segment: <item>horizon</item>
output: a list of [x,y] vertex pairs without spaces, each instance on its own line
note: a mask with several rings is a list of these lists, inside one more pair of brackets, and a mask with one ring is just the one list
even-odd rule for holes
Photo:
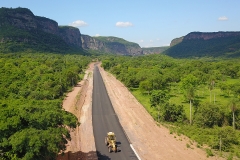
[[239,31],[240,22],[239,21],[240,18],[238,6],[240,6],[240,1],[234,0],[227,2],[223,0],[214,0],[210,1],[204,0],[195,0],[197,1],[184,0],[180,2],[162,0],[138,1],[127,1],[109,2],[105,0],[99,1],[94,1],[90,3],[83,1],[69,2],[39,1],[33,3],[30,1],[19,1],[10,0],[2,2],[1,7],[12,8],[18,8],[18,7],[30,9],[34,15],[48,18],[57,22],[59,26],[73,26],[79,28],[81,34],[92,36],[117,37],[121,38],[127,41],[137,43],[141,48],[158,47],[164,47],[169,46],[172,40],[186,35],[191,32],[235,32]]

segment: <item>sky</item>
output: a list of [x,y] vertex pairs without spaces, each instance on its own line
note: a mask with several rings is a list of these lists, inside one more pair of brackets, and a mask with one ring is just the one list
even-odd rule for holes
[[30,9],[34,15],[45,17],[55,20],[60,25],[68,25],[78,27],[82,35],[83,34],[93,36],[112,36],[122,38],[128,41],[137,43],[142,47],[155,47],[168,46],[174,38],[184,36],[193,31],[206,32],[231,31],[240,31],[240,0],[68,0],[70,1],[62,0],[0,0],[0,7],[15,8],[20,7]]

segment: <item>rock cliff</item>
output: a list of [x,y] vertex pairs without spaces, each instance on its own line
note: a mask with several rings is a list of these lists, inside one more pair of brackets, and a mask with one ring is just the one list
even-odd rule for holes
[[[1,8],[1,17],[0,26],[4,27],[5,26],[13,26],[13,27],[21,29],[26,30],[29,32],[36,33],[40,31],[41,31],[52,34],[61,38],[68,44],[72,46],[81,47],[82,43],[81,42],[81,35],[79,29],[77,28],[72,27],[68,26],[63,27],[59,27],[57,22],[53,20],[44,17],[36,16],[28,9],[24,8],[8,9],[10,8]],[[32,40],[27,40],[24,37],[25,41],[30,41]],[[3,40],[5,38],[2,38],[2,42]]]
[[183,58],[188,57],[239,57],[240,55],[240,32],[224,32],[220,31],[222,32],[192,32],[188,34],[182,38],[174,39],[171,44],[171,47],[167,50],[164,52],[168,55],[174,57],[179,57]]
[[90,36],[86,35],[81,34],[83,35],[81,35],[82,47],[83,49],[87,50],[91,49],[92,50],[104,50],[105,45],[104,44],[103,42]]
[[120,38],[114,37],[91,37],[87,35],[82,35],[81,38],[82,44],[82,48],[88,50],[88,49],[102,51],[100,52],[111,53],[121,55],[142,55],[143,53],[143,52],[141,48],[138,44],[126,41],[126,40]]
[[181,43],[184,37],[183,35],[182,37],[173,39],[170,44],[170,48],[171,47],[179,43]]
[[[142,55],[143,51],[139,45],[135,43],[129,42],[123,39],[115,37],[93,37],[86,35],[81,35],[79,29],[74,27],[68,26],[58,26],[57,22],[48,18],[36,16],[27,8],[0,8],[0,42],[3,43],[7,42],[11,42],[10,47],[6,46],[3,50],[7,52],[11,52],[18,49],[21,45],[21,51],[28,50],[44,51],[57,52],[61,51],[66,52],[70,51],[71,49],[76,50],[74,49],[94,50],[105,53],[111,53],[121,55]],[[13,48],[9,50],[8,48]]]
[[183,40],[187,40],[198,39],[208,40],[216,38],[222,38],[233,37],[240,36],[240,32],[224,32],[220,31],[218,32],[192,32],[188,34],[185,36],[184,36]]
[[73,27],[69,26],[60,26],[59,29],[58,36],[59,34],[61,38],[68,44],[72,46],[82,47],[81,34],[78,28]]

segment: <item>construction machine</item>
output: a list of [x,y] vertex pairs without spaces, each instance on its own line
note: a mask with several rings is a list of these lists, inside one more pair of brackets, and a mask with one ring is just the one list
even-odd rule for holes
[[105,143],[108,148],[109,153],[111,153],[113,150],[113,152],[117,152],[120,151],[120,150],[116,143],[116,137],[114,133],[115,132],[108,132],[107,135],[107,137],[105,137]]

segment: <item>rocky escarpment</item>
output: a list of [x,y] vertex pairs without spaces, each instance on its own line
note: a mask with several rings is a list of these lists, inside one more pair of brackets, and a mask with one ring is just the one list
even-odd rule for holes
[[68,26],[60,26],[59,29],[59,33],[58,33],[63,40],[68,44],[72,46],[82,47],[81,35],[79,29],[74,27]]
[[94,50],[98,52],[118,54],[119,55],[142,55],[143,51],[138,44],[130,42],[120,38],[114,37],[91,37],[87,35],[81,35],[79,29],[74,27],[68,26],[58,26],[57,22],[48,18],[36,16],[27,8],[0,8],[0,42],[5,45],[1,45],[0,51],[7,52],[23,51],[28,50],[44,52],[57,52],[82,51],[82,49],[89,50]]
[[[56,36],[62,39],[68,44],[72,46],[81,47],[82,43],[81,42],[81,35],[79,29],[77,28],[72,27],[68,26],[63,27],[59,27],[57,22],[53,20],[44,17],[36,16],[28,9],[26,8],[18,8],[14,9],[6,8],[0,8],[0,27],[14,27],[18,29],[22,29],[24,31],[31,33],[31,35],[36,37],[37,36],[33,34],[38,34],[39,32],[43,32],[53,34],[56,38]],[[14,36],[11,37],[7,35],[3,36],[5,37],[2,37],[1,41],[4,41],[4,39],[13,39],[14,37],[18,39],[18,40],[22,38]],[[32,41],[30,35],[28,40],[24,37],[24,41]]]
[[173,39],[170,44],[170,48],[171,47],[179,43],[181,43],[184,37],[183,35],[182,37]]
[[208,40],[216,38],[222,38],[233,37],[240,36],[240,32],[225,32],[219,31],[221,32],[192,32],[188,34],[185,36],[184,36],[183,40],[188,40],[199,39]]
[[103,42],[97,39],[96,39],[93,37],[86,35],[81,34],[83,35],[81,35],[82,47],[83,49],[87,50],[91,49],[92,50],[104,50],[105,45],[104,44]]
[[130,42],[129,42],[123,39],[115,37],[91,37],[87,35],[82,35],[81,38],[82,44],[82,48],[89,50],[87,49],[95,50],[107,53],[111,53],[121,55],[142,55],[143,53],[143,52],[141,48],[138,44]]
[[182,42],[182,41],[189,40],[208,40],[212,39],[221,38],[233,37],[240,36],[240,32],[225,32],[219,31],[221,32],[192,32],[188,34],[185,36],[179,37],[181,38],[176,38],[171,41],[170,46],[171,47]]
[[179,40],[177,44],[175,39],[175,45],[171,43],[171,47],[167,50],[164,52],[168,55],[174,57],[227,57],[239,57],[240,55],[240,32],[224,32],[220,31],[222,32],[192,32],[183,37],[182,40],[176,39]]
[[38,28],[44,31],[45,32],[57,35],[59,34],[59,30],[58,23],[56,21],[43,17],[36,16],[34,17],[36,20],[37,25],[38,23]]

